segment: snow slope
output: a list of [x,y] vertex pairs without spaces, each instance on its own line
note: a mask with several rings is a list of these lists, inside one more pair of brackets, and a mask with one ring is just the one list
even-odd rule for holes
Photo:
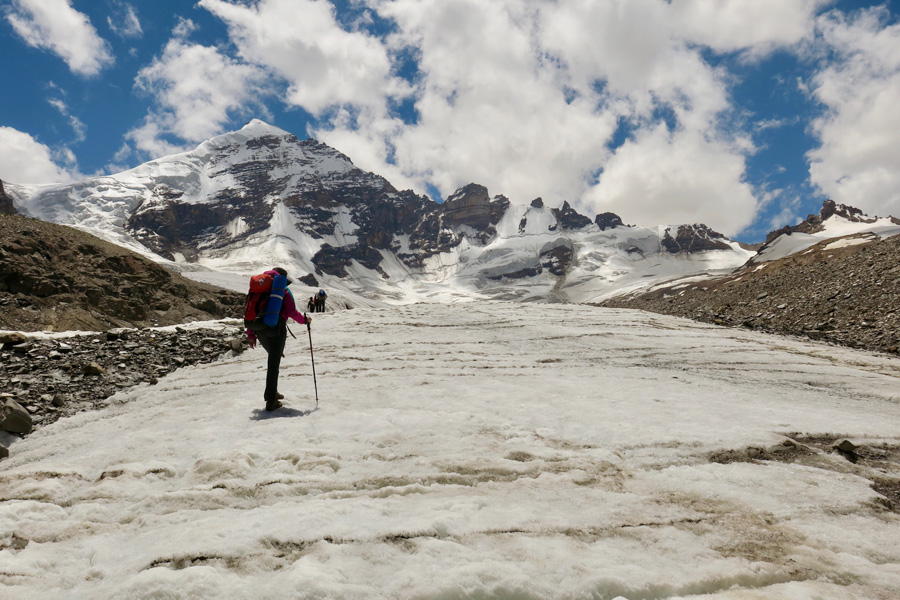
[[291,408],[270,414],[260,410],[266,355],[259,349],[218,363],[180,370],[151,387],[134,388],[111,398],[108,408],[59,421],[15,444],[0,468],[0,598],[118,599],[123,598],[402,598],[540,598],[877,599],[900,597],[900,517],[877,508],[877,493],[837,455],[818,455],[814,466],[785,462],[711,462],[713,452],[779,445],[787,432],[845,435],[859,443],[900,445],[900,360],[638,312],[555,305],[472,303],[363,309],[315,316],[313,336],[320,403],[315,407],[307,336],[289,340],[281,382]]
[[800,252],[828,239],[843,238],[847,236],[856,236],[865,241],[871,241],[900,234],[900,227],[889,218],[877,218],[873,222],[857,221],[851,221],[840,215],[835,214],[825,220],[820,231],[813,233],[807,233],[795,232],[789,235],[781,235],[774,240],[759,252],[753,259],[754,263],[770,262]]

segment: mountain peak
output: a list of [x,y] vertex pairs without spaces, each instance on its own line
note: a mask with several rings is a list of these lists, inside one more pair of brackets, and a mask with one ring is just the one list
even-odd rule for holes
[[289,135],[289,132],[267,123],[259,119],[254,118],[245,124],[239,131],[252,137],[259,137],[269,135],[274,135],[278,136]]
[[258,119],[252,119],[244,125],[241,129],[220,134],[200,144],[196,149],[202,152],[209,151],[234,144],[245,144],[250,141],[269,138],[273,144],[276,140],[289,139],[297,140],[295,135]]

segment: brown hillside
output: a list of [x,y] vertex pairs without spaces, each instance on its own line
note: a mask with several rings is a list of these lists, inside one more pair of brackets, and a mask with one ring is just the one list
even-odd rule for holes
[[23,331],[104,330],[115,327],[137,327],[172,324],[239,316],[243,303],[243,295],[212,286],[194,282],[130,251],[76,229],[16,215],[0,214],[0,329]]
[[[604,306],[636,308],[723,325],[745,327],[783,334],[804,336],[853,347],[896,353],[900,347],[900,320],[897,315],[900,304],[900,235],[888,239],[837,248],[833,240],[827,240],[807,250],[770,263],[752,264],[725,278],[688,285],[679,285],[628,298],[618,298],[605,302]],[[861,235],[856,241],[867,241]]]

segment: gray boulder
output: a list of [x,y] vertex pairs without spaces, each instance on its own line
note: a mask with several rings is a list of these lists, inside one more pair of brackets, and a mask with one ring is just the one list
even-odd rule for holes
[[14,433],[26,434],[31,432],[33,425],[31,416],[26,409],[17,402],[11,398],[4,398],[0,404],[0,429]]

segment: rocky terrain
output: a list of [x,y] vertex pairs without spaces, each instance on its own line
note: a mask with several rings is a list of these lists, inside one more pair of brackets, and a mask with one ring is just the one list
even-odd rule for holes
[[630,297],[608,300],[602,306],[636,308],[728,326],[743,327],[781,334],[802,336],[848,346],[896,354],[900,348],[900,320],[896,314],[900,303],[900,235],[881,240],[873,236],[860,236],[846,241],[849,245],[836,244],[834,240],[826,240],[805,251],[768,263],[751,263],[727,277],[694,284],[681,284]]
[[[138,255],[79,230],[11,214],[0,214],[0,328],[14,333],[0,334],[0,435],[24,435],[63,416],[98,406],[118,390],[142,383],[154,384],[156,379],[182,366],[211,361],[243,349],[240,320],[214,330],[180,327],[171,332],[149,328],[237,317],[242,313],[244,295],[188,280]],[[56,338],[22,332],[63,331],[97,332]],[[0,442],[0,457],[7,451]]]
[[33,331],[56,331],[77,330],[100,331],[117,327],[138,327],[170,325],[240,316],[245,298],[240,294],[191,281],[122,247],[103,241],[83,231],[17,215],[0,214],[0,330]]
[[[163,376],[181,367],[214,361],[236,355],[244,350],[245,344],[241,321],[234,320],[220,324],[215,328],[115,329],[93,334],[81,334],[62,337],[30,336],[18,332],[0,333],[0,435],[26,435],[34,429],[80,411],[97,408],[118,391],[140,384],[154,385]],[[7,455],[7,449],[0,442],[0,458]]]

